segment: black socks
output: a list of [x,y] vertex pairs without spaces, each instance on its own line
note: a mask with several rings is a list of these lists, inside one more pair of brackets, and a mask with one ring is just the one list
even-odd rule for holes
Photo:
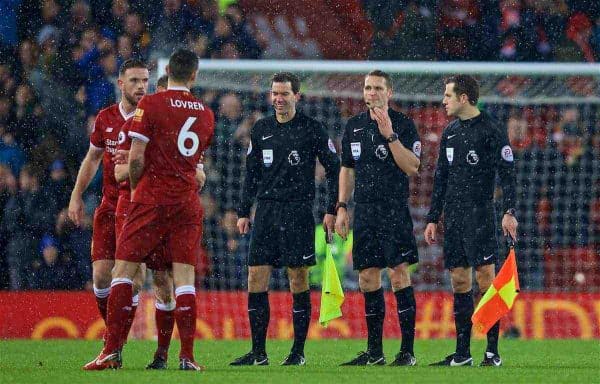
[[293,313],[292,313],[294,333],[294,341],[291,352],[304,355],[304,347],[308,331],[311,318],[311,312],[310,291],[308,290],[300,293],[293,294]]
[[262,292],[258,293],[248,293],[248,313],[252,337],[252,351],[257,354],[266,354],[266,350],[265,346],[268,326],[270,318],[270,310],[268,296],[268,292]]
[[368,350],[371,355],[375,357],[383,356],[382,336],[383,338],[383,327],[385,315],[385,304],[383,290],[384,289],[380,288],[378,290],[363,293],[365,301],[365,314],[368,332]]
[[407,352],[414,356],[414,343],[415,333],[416,311],[416,304],[413,287],[409,286],[395,292],[395,296],[397,301],[397,308],[400,326],[402,335],[401,352]]
[[456,333],[456,354],[460,356],[469,357],[471,356],[470,351],[470,344],[472,325],[471,317],[474,311],[473,295],[471,291],[464,293],[454,293],[454,310]]
[[500,324],[500,321],[498,321],[490,328],[487,334],[487,345],[486,352],[491,352],[497,355],[499,355],[498,350],[498,344]]

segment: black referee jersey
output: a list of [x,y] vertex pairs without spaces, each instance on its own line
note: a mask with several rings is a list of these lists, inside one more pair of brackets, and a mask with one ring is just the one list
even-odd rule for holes
[[477,117],[462,121],[458,119],[451,122],[445,129],[442,135],[436,169],[430,210],[426,218],[428,223],[437,223],[445,205],[481,205],[493,201],[496,176],[498,174],[503,193],[503,208],[504,212],[515,206],[515,181],[513,152],[510,146],[506,130],[493,118],[486,112],[482,111]]
[[[354,201],[358,203],[397,201],[406,203],[409,195],[409,178],[397,165],[389,148],[389,144],[379,131],[377,122],[370,117],[369,110],[351,118],[346,125],[342,142],[342,166],[349,168],[353,168],[355,172],[355,180]],[[419,158],[421,151],[421,143],[414,122],[405,115],[390,108],[388,113],[392,123],[393,131],[397,134],[402,145],[409,149]]]
[[249,217],[250,212],[254,199],[286,202],[297,201],[313,201],[315,197],[315,176],[316,158],[324,166],[326,173],[327,193],[328,194],[326,212],[334,215],[338,192],[338,179],[340,164],[333,141],[329,137],[323,124],[297,110],[293,119],[285,123],[279,123],[274,115],[261,119],[255,123],[251,131],[251,142],[247,152],[246,165],[246,172],[238,214],[239,217]]

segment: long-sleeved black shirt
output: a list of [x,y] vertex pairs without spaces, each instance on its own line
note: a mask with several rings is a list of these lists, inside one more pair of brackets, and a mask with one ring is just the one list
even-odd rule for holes
[[325,169],[327,184],[327,213],[334,214],[338,191],[338,180],[340,164],[333,142],[329,137],[323,124],[298,111],[292,120],[280,124],[273,115],[257,121],[251,131],[251,140],[246,159],[246,172],[238,214],[239,217],[248,217],[254,200],[297,201],[313,201],[315,196],[315,170],[317,157]]
[[[342,142],[342,166],[355,169],[355,183],[354,200],[359,203],[383,201],[407,201],[409,193],[409,178],[396,164],[386,139],[381,135],[376,121],[371,118],[369,112],[364,112],[350,119],[346,126]],[[388,113],[392,123],[393,130],[398,136],[401,143],[419,158],[421,151],[421,143],[414,122],[405,115],[388,108]]]
[[452,121],[443,132],[440,145],[438,160],[435,173],[431,207],[426,219],[431,223],[437,223],[446,204],[476,204],[492,201],[495,187],[496,174],[498,174],[503,193],[503,207],[504,211],[514,207],[516,193],[513,155],[505,128],[501,127],[499,123],[486,112],[481,112],[481,114],[471,119],[463,121],[459,119]]

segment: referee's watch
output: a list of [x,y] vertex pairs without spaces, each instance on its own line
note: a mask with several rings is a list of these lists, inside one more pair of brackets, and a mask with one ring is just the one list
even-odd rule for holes
[[386,141],[389,143],[391,143],[399,139],[398,134],[394,132],[390,136],[386,138]]
[[515,208],[510,208],[504,213],[510,215],[514,217],[516,212]]
[[343,202],[337,202],[336,205],[335,209],[336,215],[340,208],[346,209],[347,211],[347,203]]

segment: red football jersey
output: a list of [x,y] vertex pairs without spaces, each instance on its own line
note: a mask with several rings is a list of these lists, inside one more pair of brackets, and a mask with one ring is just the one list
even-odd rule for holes
[[[129,150],[131,146],[131,139],[128,134],[132,123],[133,119],[128,119],[123,125],[118,135],[118,141],[117,150]],[[130,200],[130,185],[129,178],[128,178],[118,184],[119,197]]]
[[196,168],[202,154],[210,144],[214,131],[214,114],[210,109],[192,95],[186,87],[171,87],[167,91],[142,97],[132,120],[129,137],[147,142],[144,170],[132,200],[142,204],[165,205],[177,204],[188,200],[191,194],[195,194],[199,186],[195,178]]
[[108,200],[116,204],[118,197],[118,186],[114,176],[114,167],[113,156],[116,151],[118,136],[122,126],[129,117],[133,116],[133,113],[127,115],[119,103],[110,106],[100,111],[96,118],[94,128],[90,138],[90,142],[93,146],[104,150],[103,161],[103,197]]

